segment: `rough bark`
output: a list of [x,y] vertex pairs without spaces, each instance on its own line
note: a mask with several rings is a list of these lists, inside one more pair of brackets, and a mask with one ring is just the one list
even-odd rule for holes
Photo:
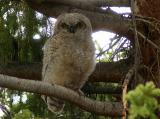
[[[126,73],[130,67],[131,63],[129,59],[125,59],[127,60],[121,60],[117,62],[103,62],[97,63],[95,70],[89,78],[89,81],[92,82],[113,82],[117,83],[121,81],[122,77],[125,76]],[[18,63],[11,63],[5,66],[1,65],[0,68],[0,74],[3,74],[16,77],[29,79],[36,80],[41,80],[41,72],[42,64],[40,63],[21,64]]]
[[[123,36],[130,38],[133,38],[132,30],[131,32],[130,29],[131,23],[129,19],[112,11],[111,9],[103,10],[99,7],[94,8],[96,7],[90,5],[88,1],[79,0],[79,2],[74,2],[71,0],[68,2],[67,2],[68,0],[61,1],[57,2],[57,0],[51,0],[47,1],[37,2],[34,0],[25,0],[31,8],[32,8],[37,11],[50,17],[54,17],[55,18],[59,15],[63,13],[70,12],[78,12],[86,15],[91,21],[93,29],[93,31],[101,30],[105,30],[116,33]],[[92,1],[94,5],[95,4],[102,4],[100,0],[98,3],[98,0],[96,1]],[[121,0],[119,1],[113,3],[124,3],[127,1],[123,0]],[[109,1],[103,2],[105,3],[108,2]],[[83,3],[85,4],[81,4],[82,3]],[[81,5],[79,6],[80,3]],[[14,0],[16,1],[18,0]],[[92,0],[88,0],[90,1]]]
[[140,15],[144,17],[157,18],[155,19],[160,20],[160,9],[159,4],[160,6],[160,1],[158,0],[136,0],[135,3],[135,11],[136,15]]
[[122,93],[122,86],[115,86],[111,85],[103,86],[103,87],[86,84],[82,89],[83,92],[87,94],[104,94],[119,95],[119,97]]
[[73,0],[60,0],[62,1],[58,0],[44,0],[38,1],[40,0],[34,0],[39,3],[45,2],[56,3],[58,3],[63,4],[71,6],[75,6],[75,5],[79,7],[84,5],[85,4],[94,6],[99,7],[104,7],[106,6],[115,7],[119,6],[117,7],[129,7],[129,1],[127,0],[115,0],[117,1],[109,0],[76,0],[76,2]]
[[51,85],[47,83],[39,81],[28,80],[20,79],[8,76],[2,75],[0,75],[0,86],[3,87],[12,89],[17,90],[30,92],[37,93],[44,95],[53,96],[69,102],[78,106],[83,109],[87,111],[92,112],[96,114],[107,116],[123,116],[124,112],[123,106],[122,103],[118,102],[105,102],[95,101],[88,98],[84,96],[82,96],[72,90],[56,85]]

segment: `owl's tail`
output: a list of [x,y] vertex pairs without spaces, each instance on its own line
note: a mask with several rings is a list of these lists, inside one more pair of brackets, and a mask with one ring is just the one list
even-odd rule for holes
[[42,98],[45,102],[47,105],[49,110],[52,112],[57,114],[62,112],[65,104],[64,105],[64,101],[61,100],[53,97],[45,96],[43,94]]

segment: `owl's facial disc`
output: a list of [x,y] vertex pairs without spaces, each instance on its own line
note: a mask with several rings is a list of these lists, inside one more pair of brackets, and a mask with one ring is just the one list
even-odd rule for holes
[[69,24],[69,25],[65,23],[62,23],[61,26],[62,28],[67,30],[67,32],[71,33],[75,33],[78,29],[82,29],[86,27],[84,23],[80,22],[79,22],[75,24]]

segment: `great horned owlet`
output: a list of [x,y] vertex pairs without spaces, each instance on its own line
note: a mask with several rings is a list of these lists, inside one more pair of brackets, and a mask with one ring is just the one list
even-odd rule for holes
[[[88,18],[81,14],[77,13],[67,13],[59,16],[56,23],[55,24],[54,31],[54,35],[45,43],[44,50],[43,64],[42,75],[43,81],[50,83],[54,85],[55,84],[63,86],[79,92],[80,90],[87,80],[89,76],[93,71],[95,67],[95,48],[91,35],[92,31],[91,24]],[[46,96],[42,96],[48,106],[48,109],[52,111],[53,112],[61,112],[63,109],[64,105],[64,101],[61,100],[53,97]]]

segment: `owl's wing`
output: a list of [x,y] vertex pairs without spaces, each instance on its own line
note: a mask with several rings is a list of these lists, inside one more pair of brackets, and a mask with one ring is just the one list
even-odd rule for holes
[[[57,50],[60,45],[59,46],[58,39],[57,40],[56,35],[54,36],[50,39],[47,40],[43,48],[43,54],[44,52],[43,61],[42,77],[43,82],[44,81],[47,81],[48,83],[48,79],[47,72],[51,72],[49,70],[54,67],[53,66],[54,63]],[[64,101],[60,100],[56,98],[43,95],[42,94],[42,99],[44,100],[47,105],[49,110],[55,113],[59,113],[63,110],[64,106]]]
[[55,41],[56,41],[55,36],[52,36],[52,38],[48,39],[45,44],[43,48],[43,62],[42,75],[42,79],[43,81],[45,76],[47,69],[48,71],[48,66],[52,65],[50,64],[54,62],[54,56],[57,49],[57,45]]

